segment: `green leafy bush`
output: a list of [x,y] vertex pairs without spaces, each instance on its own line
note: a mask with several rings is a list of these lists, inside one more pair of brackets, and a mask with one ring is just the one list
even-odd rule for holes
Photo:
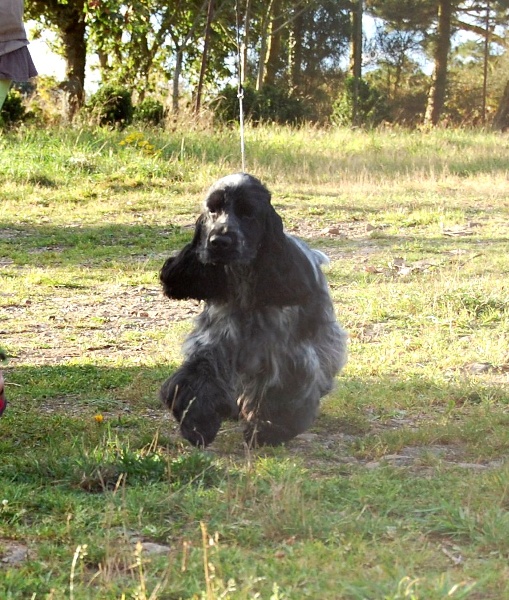
[[19,123],[23,121],[26,115],[26,111],[23,102],[21,94],[15,89],[11,89],[5,101],[0,114],[0,122],[9,125]]
[[155,125],[159,125],[163,122],[165,115],[164,105],[158,100],[151,98],[147,98],[134,108],[134,118],[135,120]]
[[88,108],[96,121],[101,125],[114,125],[122,127],[131,123],[133,118],[133,105],[130,91],[118,85],[107,85],[102,87],[89,99]]
[[370,126],[372,127],[377,125],[387,118],[388,114],[387,106],[384,97],[375,87],[371,85],[365,80],[352,77],[348,77],[345,81],[344,90],[334,104],[331,119],[332,123],[339,126],[358,125]]
[[[245,119],[254,123],[271,122],[285,124],[293,124],[305,121],[309,112],[305,103],[302,99],[292,95],[284,88],[273,86],[265,86],[259,91],[250,85],[246,85],[243,90],[243,106]],[[221,91],[213,104],[214,115],[218,121],[225,123],[238,122],[240,110],[237,87],[229,85]]]

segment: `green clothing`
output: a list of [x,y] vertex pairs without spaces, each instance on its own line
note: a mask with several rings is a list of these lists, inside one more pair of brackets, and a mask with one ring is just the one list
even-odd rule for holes
[[11,82],[10,80],[0,79],[0,112],[7,96],[10,88]]

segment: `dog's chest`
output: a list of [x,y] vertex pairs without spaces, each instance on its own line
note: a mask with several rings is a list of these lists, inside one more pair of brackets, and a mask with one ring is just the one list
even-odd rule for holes
[[187,340],[185,349],[187,353],[213,348],[222,355],[236,371],[249,375],[256,375],[262,371],[270,372],[277,361],[281,362],[283,356],[290,357],[296,349],[295,330],[296,310],[292,307],[282,308],[267,308],[255,311],[232,311],[230,307],[219,305],[209,305],[197,319],[196,327]]

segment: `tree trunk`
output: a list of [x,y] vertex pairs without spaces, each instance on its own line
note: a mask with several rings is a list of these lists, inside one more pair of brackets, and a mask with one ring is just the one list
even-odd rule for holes
[[281,39],[282,31],[281,27],[282,21],[282,4],[281,0],[274,0],[272,7],[272,15],[270,29],[270,34],[268,38],[269,45],[267,55],[263,85],[274,85],[275,83],[280,57],[281,49]]
[[138,96],[138,102],[143,102],[147,89],[149,89],[150,81],[150,74],[153,62],[153,53],[149,47],[146,35],[145,34],[139,42],[140,53],[139,62],[136,68],[141,77],[135,79],[136,83],[136,89]]
[[362,76],[362,36],[363,4],[362,0],[357,0],[353,5],[352,18],[351,57],[351,70],[354,81],[353,97],[352,120],[352,125],[358,125],[358,111],[359,82]]
[[273,0],[270,0],[266,11],[263,16],[261,26],[261,35],[259,56],[258,71],[256,85],[256,90],[259,91],[262,87],[264,78],[264,74],[268,45],[268,33]]
[[105,79],[106,79],[106,75],[110,68],[108,54],[100,50],[97,53],[99,61],[101,76]]
[[196,94],[194,111],[197,115],[201,109],[201,104],[203,88],[207,64],[211,27],[214,11],[214,0],[208,0],[207,17],[204,39],[204,45],[199,78]]
[[490,4],[489,0],[486,5],[484,45],[483,60],[483,74],[482,97],[482,121],[483,125],[486,124],[486,116],[487,110],[486,106],[487,102],[487,92],[488,70],[488,66],[490,55]]
[[175,61],[175,66],[172,87],[172,113],[176,115],[179,111],[180,87],[179,85],[181,72],[182,72],[183,60],[183,50],[179,46],[176,50]]
[[303,13],[299,13],[293,20],[293,24],[290,31],[289,48],[289,75],[290,87],[293,92],[299,90],[302,80],[302,39],[304,22],[303,21]]
[[352,76],[356,78],[361,78],[362,74],[362,27],[363,7],[362,0],[355,0],[352,6],[351,23],[352,28],[350,50],[350,67]]
[[64,55],[66,62],[66,84],[64,88],[68,96],[68,116],[71,120],[79,108],[83,105],[84,99],[85,68],[86,66],[86,25],[83,16],[74,21],[69,23],[62,31],[62,37],[64,49]]
[[425,123],[433,126],[437,125],[443,112],[445,103],[448,71],[448,60],[450,48],[450,43],[452,27],[452,4],[450,0],[440,0],[438,10],[438,22],[437,35],[434,53],[434,70],[432,83],[429,95],[425,118]]
[[494,119],[493,124],[493,128],[496,130],[505,131],[509,129],[509,81],[507,81],[504,90],[503,94],[498,106]]

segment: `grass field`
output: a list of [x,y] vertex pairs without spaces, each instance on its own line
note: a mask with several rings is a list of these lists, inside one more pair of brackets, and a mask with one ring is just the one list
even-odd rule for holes
[[240,168],[237,132],[22,130],[0,136],[0,343],[11,357],[4,369],[9,406],[0,422],[0,596],[1,600],[220,599],[456,600],[509,598],[509,137],[483,132],[442,131],[428,132],[292,130],[262,127],[246,131],[247,169],[267,183],[288,230],[328,253],[332,261],[328,276],[339,319],[350,333],[350,360],[313,429],[282,448],[246,451],[238,425],[227,424],[207,451],[192,450],[179,437],[176,425],[157,400],[158,386],[179,363],[181,342],[200,306],[194,302],[168,302],[161,294],[156,276],[165,258],[189,239],[206,188],[217,178]]

